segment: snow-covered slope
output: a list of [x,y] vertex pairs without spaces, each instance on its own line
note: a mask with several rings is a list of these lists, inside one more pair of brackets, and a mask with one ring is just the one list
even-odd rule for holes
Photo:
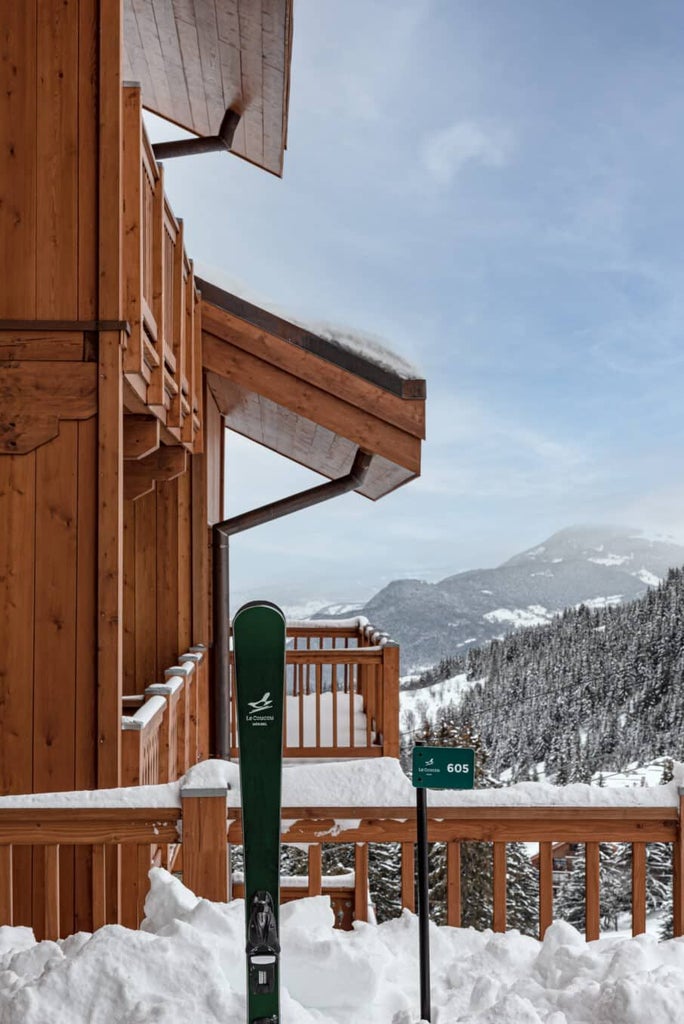
[[[684,547],[667,541],[648,539],[635,530],[619,527],[576,526],[560,531],[536,547],[519,554],[496,568],[457,573],[434,584],[410,579],[393,581],[358,610],[401,644],[403,671],[435,664],[441,657],[457,654],[517,628],[547,622],[559,611],[583,602],[595,607],[636,598],[658,583],[670,567],[684,564]],[[329,608],[318,613],[330,617]]]

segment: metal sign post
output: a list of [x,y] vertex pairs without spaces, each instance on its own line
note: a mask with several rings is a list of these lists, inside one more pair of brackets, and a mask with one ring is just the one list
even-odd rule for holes
[[471,789],[474,784],[474,750],[463,748],[442,748],[417,745],[413,751],[412,774],[413,785],[416,789],[417,813],[417,844],[420,992],[421,1020],[431,1022],[429,927],[429,888],[427,810],[427,788],[454,789]]

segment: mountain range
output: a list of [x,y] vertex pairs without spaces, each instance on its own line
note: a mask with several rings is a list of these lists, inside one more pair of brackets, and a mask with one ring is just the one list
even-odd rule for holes
[[[557,532],[542,543],[511,558],[497,567],[460,572],[435,583],[403,578],[389,583],[365,604],[357,608],[345,607],[343,615],[362,614],[401,644],[403,673],[413,672],[501,636],[518,627],[546,623],[562,610],[583,603],[595,608],[638,598],[665,577],[669,568],[684,565],[684,547],[668,540],[647,538],[641,531],[620,526],[573,526]],[[333,618],[341,614],[337,606],[320,609],[313,618]]]

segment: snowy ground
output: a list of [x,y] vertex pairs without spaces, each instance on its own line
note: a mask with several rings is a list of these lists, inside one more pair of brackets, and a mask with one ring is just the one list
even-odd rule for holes
[[[199,900],[167,873],[155,868],[142,931],[133,932],[117,926],[105,927],[92,935],[81,933],[59,942],[35,943],[29,929],[0,927],[0,1021],[5,1024],[235,1024],[245,1022],[243,901],[222,905]],[[684,1001],[684,939],[658,944],[651,936],[586,943],[568,924],[555,923],[543,943],[518,935],[433,927],[431,933],[433,1024],[673,1024],[682,1020]],[[415,1024],[418,1018],[417,920],[406,911],[400,919],[378,926],[359,924],[351,934],[332,930],[333,916],[325,897],[293,902],[282,908],[283,972],[282,1024]]]

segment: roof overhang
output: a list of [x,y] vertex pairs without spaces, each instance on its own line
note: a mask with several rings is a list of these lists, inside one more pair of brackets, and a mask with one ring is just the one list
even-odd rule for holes
[[358,492],[375,500],[420,475],[421,442],[425,435],[425,380],[408,380],[356,352],[349,351],[332,342],[200,279],[203,365],[207,374],[208,384],[228,428],[333,480],[349,472],[358,447],[373,455],[372,465]]
[[125,78],[141,82],[144,107],[201,137],[216,136],[228,108],[241,115],[230,151],[277,175],[281,176],[286,145],[292,34],[292,0],[124,0],[124,42]]

